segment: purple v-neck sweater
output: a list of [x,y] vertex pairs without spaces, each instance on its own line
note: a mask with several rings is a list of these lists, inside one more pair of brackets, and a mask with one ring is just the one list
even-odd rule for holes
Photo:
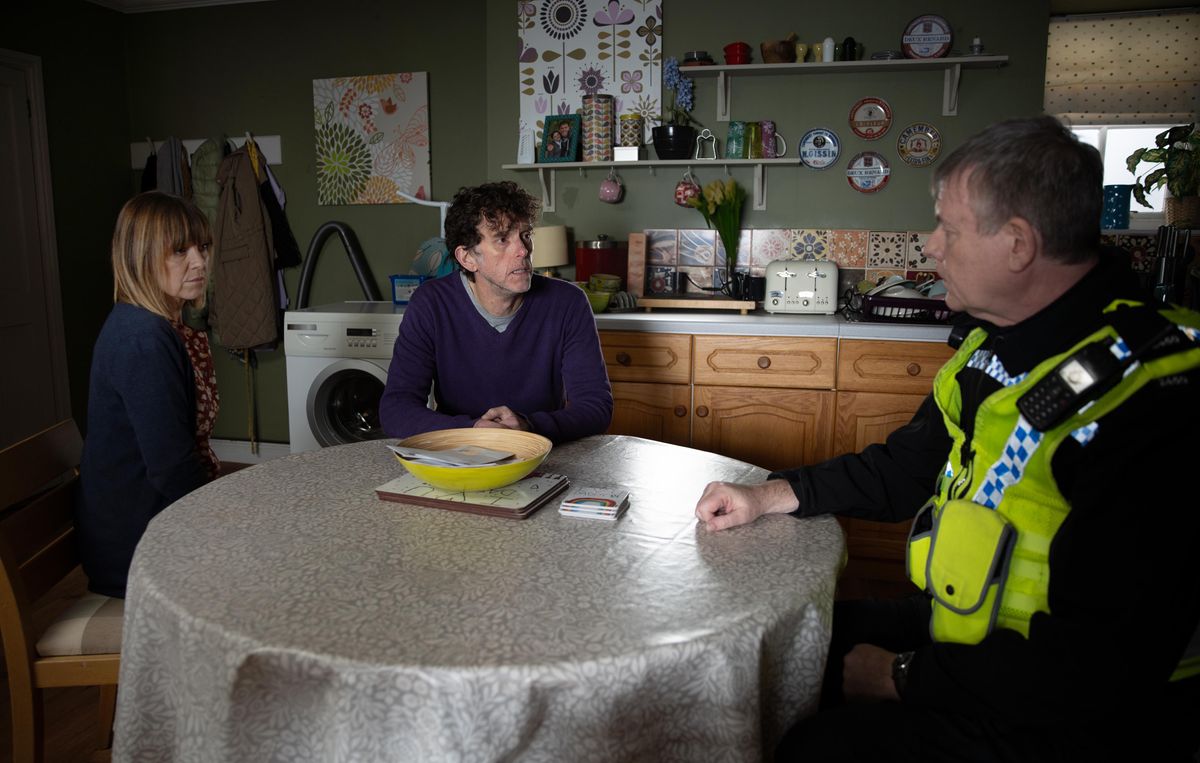
[[[456,272],[420,285],[402,317],[380,409],[381,422],[388,436],[402,437],[433,430],[471,426],[488,409],[503,405],[528,418],[533,430],[557,443],[605,432],[611,420],[613,401],[593,315],[584,292],[570,283],[536,275],[517,312],[504,332],[497,332],[477,311]],[[432,384],[438,410],[426,407]]]

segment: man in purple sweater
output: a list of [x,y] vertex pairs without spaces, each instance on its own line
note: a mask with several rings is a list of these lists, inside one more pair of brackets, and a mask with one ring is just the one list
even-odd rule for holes
[[[532,226],[539,204],[517,184],[507,181],[459,189],[446,216],[446,243],[460,271],[423,284],[414,294],[401,322],[379,411],[386,434],[396,437],[455,427],[501,427],[536,432],[558,443],[605,432],[611,420],[613,401],[593,316],[585,294],[572,284],[532,273]],[[431,386],[437,410],[427,407]]]

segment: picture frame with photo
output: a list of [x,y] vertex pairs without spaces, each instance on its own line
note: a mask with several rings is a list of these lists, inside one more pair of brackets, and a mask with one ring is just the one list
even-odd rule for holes
[[538,150],[538,163],[572,162],[578,159],[583,118],[577,114],[550,115],[545,119],[542,140]]

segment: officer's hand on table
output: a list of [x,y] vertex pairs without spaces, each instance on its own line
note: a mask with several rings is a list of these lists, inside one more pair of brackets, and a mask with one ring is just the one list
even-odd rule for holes
[[769,480],[756,485],[746,485],[724,482],[713,482],[708,484],[697,504],[695,512],[697,518],[711,532],[749,523],[766,513],[788,513],[798,508],[798,502],[788,482],[784,480]]
[[884,700],[898,701],[900,697],[892,677],[892,667],[897,654],[870,644],[858,644],[844,657],[843,676],[843,691],[847,701],[866,702]]

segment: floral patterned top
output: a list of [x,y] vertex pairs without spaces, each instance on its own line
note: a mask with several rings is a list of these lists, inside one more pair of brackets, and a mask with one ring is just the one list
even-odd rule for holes
[[220,462],[212,448],[209,441],[219,409],[219,398],[214,367],[207,333],[178,322],[171,322],[183,343],[194,371],[196,394],[196,441],[197,451],[210,479],[215,479],[219,474]]

